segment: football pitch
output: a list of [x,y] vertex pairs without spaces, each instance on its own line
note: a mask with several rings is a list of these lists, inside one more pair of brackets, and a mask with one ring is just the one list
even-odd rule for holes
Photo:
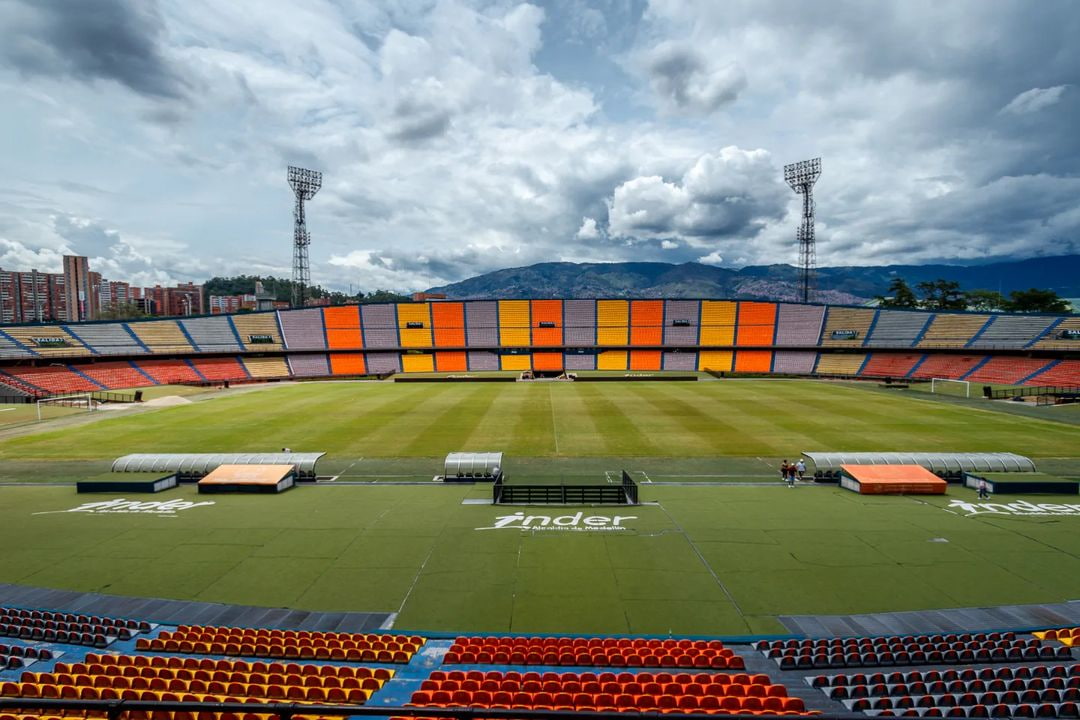
[[[1080,513],[1041,515],[976,513],[954,501],[974,502],[974,492],[954,486],[942,497],[864,497],[829,486],[782,487],[774,469],[780,458],[814,450],[1009,451],[1029,455],[1051,473],[1080,476],[1080,426],[902,393],[814,381],[742,380],[700,382],[440,384],[308,383],[194,396],[192,404],[44,423],[0,442],[0,582],[117,594],[335,611],[394,612],[394,627],[402,630],[746,635],[783,632],[779,615],[853,613],[1073,600],[1080,596]],[[131,452],[277,451],[286,446],[295,451],[326,451],[318,471],[336,479],[277,495],[200,496],[187,486],[158,495],[80,495],[68,483],[103,473],[112,458]],[[490,486],[432,483],[445,452],[503,451],[511,478],[604,482],[625,468],[640,482],[643,504],[635,507],[492,507]],[[82,505],[119,499],[208,503],[166,512],[116,512]],[[999,502],[1080,504],[1077,497],[1011,496]]]

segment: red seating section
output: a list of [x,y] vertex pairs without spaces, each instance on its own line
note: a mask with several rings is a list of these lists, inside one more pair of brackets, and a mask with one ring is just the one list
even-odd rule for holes
[[52,365],[41,367],[6,367],[5,372],[14,377],[37,388],[53,393],[82,392],[100,391],[102,388],[98,385],[72,371],[67,366],[59,366]]
[[136,361],[140,368],[161,384],[166,384],[186,382],[197,382],[201,379],[194,369],[183,360],[163,359],[148,359]]
[[248,375],[239,360],[235,357],[227,357],[223,358],[196,358],[192,360],[192,365],[208,380],[227,380],[246,379]]
[[922,354],[903,354],[874,352],[869,358],[862,369],[860,375],[864,376],[900,378],[907,375],[923,356]]
[[80,372],[109,389],[116,389],[140,387],[154,385],[153,381],[126,362],[103,362],[76,366]]
[[1006,357],[991,357],[989,361],[964,378],[969,381],[983,383],[1015,384],[1053,362],[1046,359]]
[[199,654],[297,659],[308,659],[395,663],[407,663],[425,640],[417,636],[258,629],[183,625],[173,632],[162,632],[158,637],[138,640],[135,649],[144,650]]
[[976,355],[972,356],[932,354],[910,375],[915,378],[933,378],[958,379],[967,373],[976,365],[983,360],[983,356]]
[[676,711],[715,714],[758,713],[807,714],[802,699],[789,697],[784,685],[772,684],[768,675],[648,672],[557,673],[481,671],[435,671],[413,695],[409,705],[419,707],[475,707],[479,708],[590,711]]
[[1005,662],[1052,659],[1071,657],[1067,648],[1044,647],[1038,639],[1019,640],[1013,633],[967,633],[961,634],[820,639],[812,640],[760,641],[754,646],[768,657],[776,661],[782,670],[833,667],[847,667]]
[[849,710],[892,715],[920,715],[924,717],[1059,717],[1077,718],[1080,700],[1080,665],[1029,666],[955,670],[901,672],[808,677],[810,685],[819,688],[832,699],[842,702]]
[[1057,386],[1080,386],[1080,360],[1063,360],[1058,364],[1035,376],[1024,384],[1030,385]]
[[706,641],[615,638],[503,637],[458,637],[443,660],[446,664],[493,664],[516,665],[642,667],[741,669],[745,667],[743,659],[719,641]]

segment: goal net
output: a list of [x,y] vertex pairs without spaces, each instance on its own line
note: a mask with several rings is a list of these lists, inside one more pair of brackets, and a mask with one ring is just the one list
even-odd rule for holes
[[940,378],[931,378],[931,392],[934,393],[960,396],[970,398],[971,386],[970,381]]
[[77,394],[44,398],[38,399],[35,403],[37,420],[41,420],[81,412],[89,412],[95,410],[99,403],[90,394],[82,395]]

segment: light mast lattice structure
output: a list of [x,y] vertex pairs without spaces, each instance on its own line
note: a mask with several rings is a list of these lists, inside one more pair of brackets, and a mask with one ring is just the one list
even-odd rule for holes
[[294,217],[292,281],[292,307],[304,307],[306,300],[307,290],[311,283],[310,276],[309,249],[311,238],[306,226],[305,201],[312,199],[321,187],[323,173],[294,166],[288,166],[287,179],[295,194]]
[[813,187],[821,173],[821,157],[789,164],[784,167],[784,178],[794,192],[802,196],[802,214],[799,226],[796,231],[796,236],[799,246],[799,261],[802,302],[809,302],[814,288],[816,263],[815,216],[815,203],[813,199]]

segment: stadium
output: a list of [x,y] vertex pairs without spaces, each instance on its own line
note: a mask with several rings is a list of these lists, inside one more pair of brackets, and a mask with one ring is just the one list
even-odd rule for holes
[[[9,402],[0,441],[3,516],[0,718],[68,715],[237,719],[344,715],[540,717],[587,713],[975,717],[1077,717],[1080,677],[1072,646],[1080,639],[1079,427],[1072,403],[1080,385],[1077,316],[913,311],[759,301],[622,299],[498,300],[338,306],[161,320],[6,326],[0,330],[0,381]],[[781,481],[780,463],[803,459],[803,478]],[[991,483],[992,499],[975,497],[979,480]]]

